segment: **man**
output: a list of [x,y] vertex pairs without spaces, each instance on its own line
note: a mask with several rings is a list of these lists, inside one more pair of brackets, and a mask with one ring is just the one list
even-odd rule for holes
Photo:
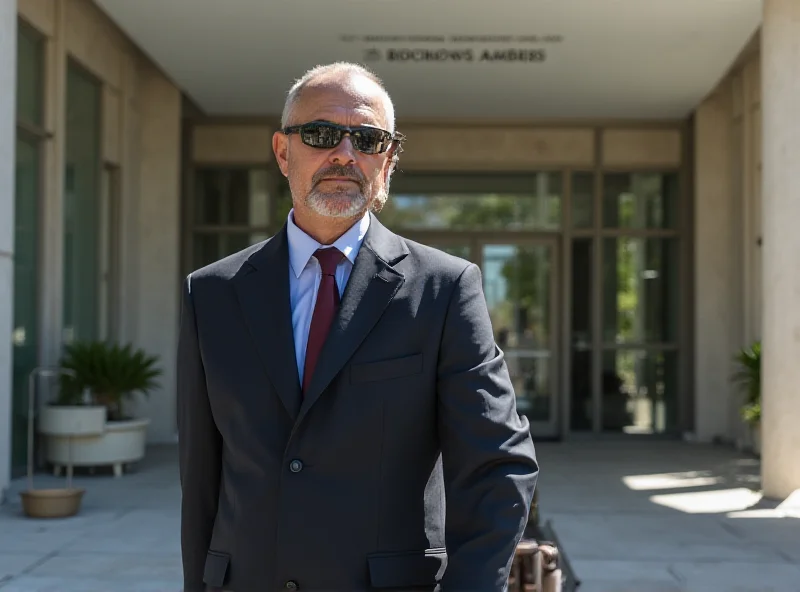
[[221,589],[243,592],[274,590],[351,591],[383,589],[493,592],[504,590],[515,548],[526,522],[539,470],[527,421],[519,417],[503,356],[495,344],[477,266],[396,236],[374,217],[386,199],[403,138],[394,131],[394,107],[378,78],[356,65],[338,63],[310,71],[289,91],[281,129],[273,138],[274,154],[292,192],[293,209],[278,235],[190,274],[184,285],[178,361],[178,378],[183,566],[186,592]]

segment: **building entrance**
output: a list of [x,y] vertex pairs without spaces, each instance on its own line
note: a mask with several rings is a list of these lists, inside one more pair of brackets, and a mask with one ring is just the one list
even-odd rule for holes
[[518,399],[518,410],[529,418],[535,438],[559,437],[572,433],[674,434],[679,431],[684,377],[680,361],[682,337],[679,308],[683,281],[680,203],[677,174],[660,172],[543,171],[520,174],[463,174],[403,173],[392,180],[391,195],[379,217],[389,228],[413,240],[444,250],[474,262],[482,269],[485,295],[498,345],[504,350]]

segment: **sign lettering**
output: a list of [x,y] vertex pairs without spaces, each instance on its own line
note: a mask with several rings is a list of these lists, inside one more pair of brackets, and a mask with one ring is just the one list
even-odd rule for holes
[[[545,62],[549,57],[546,46],[563,42],[563,36],[555,34],[496,35],[358,35],[340,35],[340,41],[350,44],[365,44],[363,51],[364,60],[368,62],[384,61],[391,63],[460,63],[537,64]],[[531,47],[534,43],[537,47]]]
[[371,48],[365,51],[365,59],[369,61],[378,61],[384,59],[389,62],[431,63],[442,62],[456,63],[461,62],[493,62],[516,63],[540,63],[545,61],[547,56],[545,49],[455,49],[391,48],[384,50],[376,48]]

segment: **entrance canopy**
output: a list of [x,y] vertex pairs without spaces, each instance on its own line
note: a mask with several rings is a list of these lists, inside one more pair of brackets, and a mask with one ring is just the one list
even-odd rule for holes
[[222,0],[94,0],[206,113],[230,115],[277,115],[281,111],[286,90],[308,67],[341,59],[366,63],[385,80],[401,118],[684,118],[716,84],[761,23],[761,0],[472,0]]

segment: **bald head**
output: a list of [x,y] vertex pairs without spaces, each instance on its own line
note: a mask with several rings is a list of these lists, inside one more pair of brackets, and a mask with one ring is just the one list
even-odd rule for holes
[[346,62],[337,62],[323,66],[318,66],[308,71],[294,83],[287,96],[282,114],[281,127],[292,125],[300,123],[294,120],[297,106],[303,95],[310,91],[344,91],[352,95],[364,98],[377,96],[382,104],[383,115],[386,121],[386,129],[394,134],[395,128],[395,117],[393,104],[381,80],[372,72],[360,65]]

